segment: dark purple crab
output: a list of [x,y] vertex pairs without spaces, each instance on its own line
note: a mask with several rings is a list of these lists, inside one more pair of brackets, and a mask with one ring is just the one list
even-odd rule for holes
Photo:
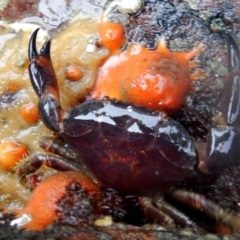
[[[193,141],[181,124],[168,117],[164,112],[151,111],[144,108],[116,101],[106,97],[101,100],[89,100],[75,107],[66,114],[60,105],[57,81],[50,57],[50,40],[46,41],[38,55],[36,48],[36,39],[38,30],[36,30],[31,37],[29,45],[29,57],[30,61],[29,70],[30,78],[34,89],[39,97],[39,109],[41,118],[45,125],[59,135],[71,148],[66,149],[59,144],[55,144],[50,138],[42,138],[41,145],[46,149],[58,153],[58,155],[40,154],[35,154],[24,168],[19,170],[22,176],[36,171],[43,163],[60,171],[73,170],[86,172],[93,178],[100,182],[103,187],[109,187],[127,195],[137,195],[146,215],[153,217],[163,225],[168,225],[174,222],[181,225],[195,226],[194,222],[174,207],[170,206],[160,197],[162,193],[166,192],[176,198],[191,205],[200,208],[214,218],[235,230],[240,228],[240,222],[238,218],[222,209],[212,202],[197,194],[171,188],[176,183],[191,175],[197,166],[201,171],[208,172],[224,169],[238,163],[240,152],[239,146],[240,142],[238,125],[240,120],[240,92],[240,52],[236,42],[231,34],[225,33],[226,37],[229,55],[229,74],[226,80],[222,96],[221,105],[225,125],[210,130],[207,142],[197,146],[196,149]],[[200,160],[197,153],[200,149]],[[155,202],[151,201],[152,197],[155,197]]]

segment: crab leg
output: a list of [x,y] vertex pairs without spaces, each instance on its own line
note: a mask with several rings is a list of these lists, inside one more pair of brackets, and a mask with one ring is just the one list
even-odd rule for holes
[[206,152],[203,153],[200,146],[200,155],[204,156],[200,160],[199,168],[204,172],[212,171],[216,171],[227,168],[239,163],[240,157],[240,134],[239,130],[240,120],[240,51],[237,43],[234,38],[231,34],[226,33],[226,41],[228,50],[229,68],[229,74],[226,78],[222,94],[220,105],[225,126],[217,127],[210,130],[208,137],[207,142],[205,146]]
[[179,210],[170,204],[166,202],[163,198],[160,198],[156,200],[154,205],[156,205],[157,209],[168,215],[168,216],[172,218],[177,225],[184,227],[188,226],[189,227],[197,228],[197,227],[196,223],[191,220],[190,217],[189,217]]
[[228,52],[229,56],[228,57],[229,65],[228,67],[230,72],[233,71],[239,71],[240,69],[240,50],[236,41],[232,35],[227,33],[225,36],[227,44]]
[[162,212],[162,211],[158,209],[154,206],[153,205],[150,198],[146,197],[139,197],[139,202],[142,207],[145,214],[151,219],[153,219],[163,226],[175,226],[174,221],[173,219],[166,214]]
[[40,154],[38,153],[30,156],[28,161],[24,162],[24,165],[17,169],[17,173],[20,177],[24,177],[26,175],[33,173],[39,169],[43,165],[47,166],[54,169],[61,171],[79,171],[83,173],[89,177],[97,182],[97,181],[87,168],[83,162],[80,156],[77,154],[69,147],[64,146],[64,144],[60,142],[55,142],[56,139],[53,139],[49,137],[42,137],[39,142],[40,147],[49,152],[54,153],[54,155],[46,154]]
[[238,232],[240,228],[240,219],[235,215],[223,209],[213,202],[205,198],[203,195],[191,192],[189,192],[185,190],[174,189],[172,190],[167,192],[167,195],[168,194],[179,201],[200,210],[204,212],[214,219],[223,223],[228,227],[234,232]]
[[39,146],[47,152],[50,152],[60,156],[68,160],[68,161],[75,162],[77,161],[80,162],[80,156],[68,146],[63,142],[59,141],[61,140],[45,136],[44,136],[40,138],[39,142]]
[[237,128],[240,122],[240,50],[233,36],[227,33],[226,37],[228,52],[229,66],[228,66],[230,74],[227,77],[225,81],[224,88],[221,101],[221,106],[223,114],[223,116],[228,126],[232,126],[235,128]]
[[39,97],[39,111],[41,118],[45,125],[49,127],[52,130],[56,132],[62,132],[62,121],[63,111],[60,105],[59,98],[59,92],[55,72],[51,61],[50,54],[50,49],[51,41],[49,40],[46,41],[41,49],[39,55],[36,49],[36,39],[39,29],[36,29],[32,35],[29,43],[29,47],[28,54],[30,62],[28,70],[29,70],[30,79],[33,87],[35,91]]
[[82,165],[78,164],[80,165],[78,167],[77,163],[74,164],[71,162],[68,163],[63,157],[55,155],[46,154],[42,153],[44,154],[37,153],[37,154],[31,156],[28,162],[27,160],[26,162],[23,167],[22,167],[17,170],[17,174],[21,177],[23,177],[31,173],[33,173],[37,171],[42,165],[44,165],[57,170],[62,171],[82,171],[83,169]]
[[143,208],[143,210],[147,217],[151,219],[153,219],[161,225],[170,227],[171,226],[175,226],[175,222],[178,225],[183,226],[187,226],[197,228],[197,225],[187,216],[179,210],[173,206],[167,203],[163,198],[164,197],[157,197],[157,199],[156,200],[152,202],[151,198],[145,197],[139,197],[139,202]]

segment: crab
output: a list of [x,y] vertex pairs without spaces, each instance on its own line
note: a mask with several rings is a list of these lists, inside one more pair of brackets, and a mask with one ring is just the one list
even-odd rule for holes
[[[204,211],[233,230],[240,229],[240,220],[233,214],[221,208],[216,204],[198,194],[174,189],[174,185],[194,173],[196,169],[207,173],[233,166],[239,163],[239,132],[238,125],[240,116],[239,111],[240,57],[238,45],[231,34],[225,33],[229,56],[229,73],[226,79],[221,101],[221,106],[224,125],[210,129],[207,141],[203,143],[194,143],[191,137],[181,124],[170,117],[168,113],[175,112],[186,100],[187,95],[191,88],[191,81],[196,79],[188,73],[190,67],[195,67],[196,63],[189,61],[204,49],[201,45],[189,52],[174,53],[167,48],[165,40],[161,37],[155,50],[149,50],[137,43],[133,44],[123,51],[119,51],[118,47],[114,46],[111,55],[100,68],[98,78],[89,99],[67,112],[62,109],[56,76],[52,64],[50,54],[51,39],[45,42],[39,53],[36,48],[37,29],[33,32],[29,44],[29,74],[32,85],[39,98],[39,109],[40,117],[45,125],[65,141],[54,143],[55,139],[43,137],[39,144],[46,150],[57,153],[57,155],[39,153],[32,156],[27,164],[18,170],[20,175],[26,175],[34,172],[43,164],[61,171],[79,171],[84,173],[98,185],[114,189],[125,195],[136,195],[146,215],[163,225],[170,225],[175,223],[179,225],[196,226],[190,218],[163,200],[162,195],[166,193]],[[163,66],[173,69],[171,74],[160,66],[159,62],[163,62]],[[125,76],[122,78],[116,77],[116,73]],[[137,65],[137,70],[132,71],[133,65]],[[161,89],[156,87],[160,80]],[[177,90],[173,89],[178,84]],[[120,45],[124,44],[121,39]]]
[[[198,160],[197,150],[192,139],[182,125],[169,117],[165,111],[161,110],[156,111],[140,106],[105,97],[100,100],[94,99],[85,101],[68,112],[64,112],[60,105],[58,87],[56,78],[50,57],[50,40],[47,40],[38,54],[36,46],[37,29],[32,35],[29,45],[29,57],[30,61],[29,70],[30,78],[34,89],[39,97],[39,109],[41,118],[45,125],[59,135],[71,147],[66,150],[61,143],[54,143],[52,139],[44,137],[41,141],[42,147],[57,153],[60,155],[38,154],[33,155],[28,163],[19,172],[24,175],[34,172],[43,164],[61,171],[71,170],[84,172],[94,181],[102,186],[112,188],[126,195],[136,195],[147,216],[155,217],[157,221],[164,225],[173,224],[174,220],[179,225],[195,226],[195,223],[182,213],[166,203],[160,196],[164,193],[168,194],[202,210],[235,230],[239,228],[240,222],[238,218],[198,194],[172,188],[174,184],[190,176],[197,168],[204,172],[217,171],[238,163],[239,149],[238,150],[239,135],[237,126],[239,119],[238,96],[235,92],[239,87],[239,50],[236,42],[231,34],[226,33],[229,56],[229,74],[226,80],[221,103],[223,110],[223,115],[226,125],[211,129],[207,142],[202,144],[205,149],[201,150],[200,159]],[[154,204],[151,199],[155,199]]]

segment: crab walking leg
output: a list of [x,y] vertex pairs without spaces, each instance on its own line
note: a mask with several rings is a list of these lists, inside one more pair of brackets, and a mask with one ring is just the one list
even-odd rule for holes
[[152,201],[152,199],[147,197],[139,197],[139,202],[143,208],[143,210],[147,217],[154,220],[155,221],[164,226],[175,226],[175,224],[182,226],[187,226],[197,228],[197,225],[187,216],[179,210],[173,206],[167,203],[163,198],[158,196],[156,200]]
[[39,55],[36,49],[36,39],[39,29],[36,29],[32,35],[29,43],[29,47],[28,54],[30,62],[28,70],[29,70],[30,79],[33,87],[35,91],[39,97],[39,111],[42,121],[52,130],[56,132],[62,132],[62,123],[63,111],[60,105],[59,98],[59,93],[57,81],[54,69],[51,61],[50,52],[51,41],[49,40],[46,41],[41,49]]
[[39,142],[39,146],[46,151],[49,152],[53,153],[69,160],[70,161],[74,162],[76,161],[80,162],[80,156],[68,146],[66,148],[66,143],[61,142],[59,139],[57,139],[50,137],[44,136],[40,138]]
[[[39,146],[48,152],[49,152],[53,153],[57,155],[55,159],[52,155],[51,159],[55,162],[53,166],[51,165],[52,163],[48,161],[44,161],[40,158],[38,161],[48,166],[48,167],[54,167],[58,160],[59,158],[59,166],[54,168],[62,171],[71,170],[75,170],[80,171],[91,177],[93,179],[94,177],[87,168],[86,164],[85,164],[80,155],[79,155],[75,152],[68,146],[66,147],[65,143],[60,142],[56,139],[50,138],[52,137],[43,136],[39,141]],[[35,157],[34,156],[36,162],[37,160],[36,155]]]
[[139,203],[142,207],[144,212],[148,218],[153,219],[157,222],[163,226],[175,226],[174,220],[166,214],[162,212],[162,211],[156,208],[152,203],[152,202],[151,198],[145,197],[139,197]]
[[189,226],[187,227],[192,227],[197,228],[197,227],[196,223],[191,220],[190,217],[189,217],[179,210],[170,204],[163,200],[163,198],[159,198],[154,201],[154,204],[157,208],[159,210],[167,215],[172,218],[177,225],[184,227]]
[[76,163],[74,164],[71,162],[68,163],[65,159],[59,156],[55,155],[43,154],[38,153],[31,156],[28,161],[24,163],[24,166],[21,166],[17,171],[18,176],[24,177],[25,176],[36,171],[43,165],[47,166],[54,169],[61,171],[79,171],[84,172],[82,167],[80,164],[80,166]]
[[175,190],[168,191],[167,193],[174,198],[183,203],[185,203],[197,209],[199,209],[205,213],[212,217],[216,220],[221,222],[225,224],[229,227],[235,232],[239,232],[240,226],[240,219],[232,213],[229,212],[218,206],[218,205],[211,201],[205,198],[203,195],[191,192],[189,192],[185,190],[173,189]]
[[70,147],[66,148],[63,144],[56,142],[52,138],[48,137],[42,137],[39,142],[40,147],[41,147],[48,152],[50,152],[58,155],[42,154],[38,153],[30,156],[28,160],[16,170],[18,175],[22,177],[29,174],[33,173],[39,169],[43,165],[47,166],[54,169],[61,171],[79,171],[83,173],[89,177],[97,182],[94,176],[89,171],[79,155],[74,152]]

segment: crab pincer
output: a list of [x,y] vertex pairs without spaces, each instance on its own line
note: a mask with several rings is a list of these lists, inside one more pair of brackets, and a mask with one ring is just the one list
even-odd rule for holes
[[41,50],[39,55],[36,49],[36,39],[39,29],[36,29],[33,33],[30,39],[29,46],[28,54],[30,62],[29,67],[29,74],[32,85],[36,93],[39,97],[39,111],[41,119],[43,119],[44,123],[52,130],[56,132],[60,132],[62,128],[62,119],[63,111],[60,105],[59,100],[59,93],[56,75],[51,61],[50,52],[51,40],[46,40]]

